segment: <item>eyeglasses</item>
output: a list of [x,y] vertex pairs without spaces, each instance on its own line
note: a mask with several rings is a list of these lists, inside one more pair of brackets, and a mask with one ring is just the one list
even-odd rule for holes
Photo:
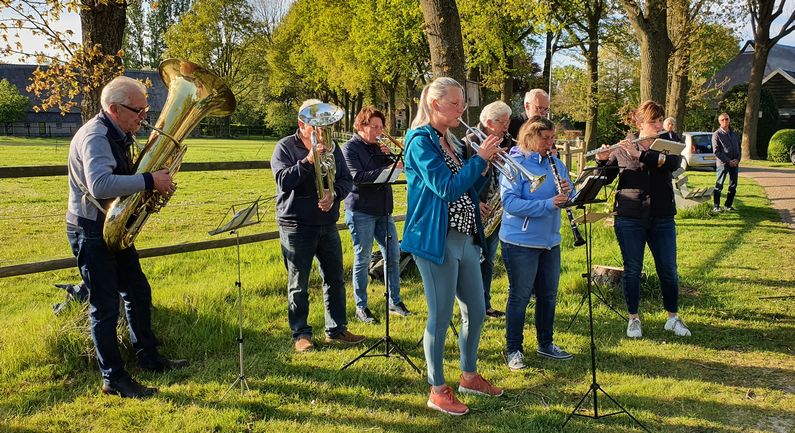
[[121,106],[133,112],[138,116],[140,116],[143,112],[143,114],[147,114],[149,110],[149,105],[146,106],[139,109],[134,108],[129,106],[125,104],[118,104]]
[[461,110],[465,110],[469,107],[467,102],[457,102],[441,101],[457,109]]
[[550,110],[548,106],[535,106],[536,110],[539,112],[545,113],[550,111],[548,110]]

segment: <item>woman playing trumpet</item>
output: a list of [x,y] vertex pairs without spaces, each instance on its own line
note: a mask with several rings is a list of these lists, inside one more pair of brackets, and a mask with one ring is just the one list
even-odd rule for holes
[[[400,297],[399,263],[400,254],[394,220],[391,215],[393,208],[393,196],[391,186],[367,184],[375,181],[384,169],[388,168],[395,162],[387,147],[379,144],[378,139],[383,132],[385,120],[384,113],[371,106],[362,109],[357,115],[354,122],[356,133],[343,147],[343,155],[353,178],[353,187],[345,199],[345,221],[350,230],[354,251],[353,278],[354,298],[356,305],[356,318],[365,323],[378,323],[368,306],[367,288],[369,275],[368,271],[372,253],[373,239],[377,242],[384,257],[388,257],[387,268],[388,279],[387,284],[390,300],[389,311],[404,316],[411,314]],[[389,233],[389,243],[385,242]],[[402,167],[402,163],[398,162],[398,167]]]
[[459,125],[459,118],[466,108],[462,86],[452,78],[441,77],[426,85],[422,92],[416,116],[406,136],[407,211],[401,248],[413,255],[422,277],[428,309],[428,318],[423,341],[428,377],[431,388],[427,406],[452,415],[462,415],[468,412],[468,407],[457,400],[451,388],[445,384],[443,368],[443,353],[446,331],[452,316],[454,297],[458,298],[462,319],[459,341],[461,374],[459,392],[499,396],[502,390],[486,381],[477,371],[477,352],[485,311],[482,280],[479,267],[480,248],[485,242],[480,216],[477,206],[479,189],[488,178],[488,163],[499,151],[500,137],[490,136],[480,144],[478,156],[464,161],[460,144],[450,129]]
[[[676,211],[671,173],[680,167],[681,158],[676,155],[668,155],[649,149],[655,138],[638,140],[631,137],[619,143],[620,147],[611,151],[607,148],[596,156],[598,165],[604,167],[621,167],[620,171],[616,169],[603,171],[609,181],[619,178],[614,205],[616,214],[614,228],[621,251],[624,267],[622,283],[629,314],[627,337],[638,338],[642,336],[641,323],[639,317],[640,274],[642,269],[645,246],[648,245],[653,256],[662,294],[663,303],[668,315],[664,328],[679,336],[691,336],[690,331],[678,316],[679,291],[676,255],[676,226],[674,218]],[[661,129],[664,111],[662,106],[652,101],[645,101],[635,110],[631,111],[631,117],[638,129],[638,137],[657,137]]]
[[[524,370],[523,332],[527,307],[532,293],[536,295],[535,320],[538,355],[557,360],[569,360],[573,356],[553,343],[553,328],[560,272],[561,214],[560,207],[567,202],[572,189],[565,165],[550,153],[554,143],[555,128],[551,121],[541,116],[534,116],[521,126],[518,139],[519,145],[510,152],[514,160],[534,173],[544,173],[551,178],[556,176],[551,163],[562,176],[557,182],[545,182],[532,192],[524,178],[517,182],[510,182],[501,178],[501,187],[504,215],[499,235],[501,241],[502,255],[509,281],[509,293],[506,311],[506,349],[508,356],[508,365],[511,370]],[[559,181],[560,190],[556,185]]]

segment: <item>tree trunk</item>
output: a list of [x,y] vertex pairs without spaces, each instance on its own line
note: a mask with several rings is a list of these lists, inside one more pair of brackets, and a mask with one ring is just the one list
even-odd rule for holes
[[455,0],[420,0],[431,57],[432,74],[434,78],[445,76],[453,78],[463,85],[465,84],[465,62],[459,15]]
[[760,31],[760,35],[764,32],[764,39],[757,38],[760,42],[754,44],[754,54],[750,77],[748,85],[748,99],[744,117],[744,123],[742,139],[742,158],[748,160],[758,158],[757,145],[757,130],[759,117],[758,116],[761,97],[761,87],[770,48],[768,39],[769,33]]
[[386,88],[387,94],[388,104],[387,121],[387,125],[385,125],[390,132],[394,132],[396,129],[396,100],[397,84],[388,84]]
[[[631,0],[621,0],[630,22],[637,35],[640,47],[641,74],[640,79],[640,95],[641,101],[650,100],[660,103],[665,103],[666,97],[668,69],[668,60],[673,47],[667,31],[667,7],[666,0],[648,0],[644,3],[638,4]],[[645,11],[641,10],[640,6],[645,6]]]
[[599,86],[598,82],[599,78],[598,66],[599,62],[598,54],[599,48],[598,28],[597,26],[599,17],[596,18],[597,23],[590,26],[591,34],[589,38],[589,46],[587,54],[588,71],[589,75],[588,112],[588,118],[586,119],[585,144],[585,149],[588,150],[598,147],[598,122]]
[[555,35],[553,32],[547,31],[545,37],[545,55],[543,65],[542,78],[545,88],[549,85],[550,81],[552,60],[554,53],[553,47],[555,39]]
[[[103,4],[101,0],[83,0],[80,14],[82,30],[82,39],[84,50],[98,45],[101,53],[107,55],[114,56],[121,50],[126,22],[126,3],[113,1]],[[88,121],[101,110],[100,97],[102,87],[114,77],[97,69],[100,65],[99,61],[87,60],[83,63],[81,74],[82,85],[89,91],[84,90],[81,103],[81,115],[83,122]]]
[[513,86],[514,76],[514,72],[515,56],[511,55],[512,56],[506,56],[508,64],[506,68],[507,72],[506,76],[500,86],[500,98],[502,102],[504,102],[510,106],[512,106],[512,99],[514,95]]
[[692,40],[692,25],[688,8],[690,2],[686,0],[670,1],[668,33],[673,47],[671,55],[671,64],[669,80],[669,88],[667,93],[666,110],[667,115],[675,119],[680,132],[685,131],[684,119],[686,113],[689,88],[689,72],[691,52],[690,47]]

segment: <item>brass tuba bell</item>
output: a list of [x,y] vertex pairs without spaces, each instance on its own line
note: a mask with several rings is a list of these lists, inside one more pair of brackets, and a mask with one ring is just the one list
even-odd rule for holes
[[[142,121],[142,124],[153,129],[134,166],[136,174],[156,171],[162,168],[168,168],[170,175],[174,176],[180,168],[183,156],[188,147],[181,142],[200,122],[206,116],[227,116],[234,112],[236,101],[232,91],[217,75],[196,64],[181,59],[166,59],[159,66],[159,72],[162,80],[168,89],[168,96],[160,115],[154,126]],[[128,196],[115,198],[106,209],[106,218],[104,226],[103,235],[107,247],[114,251],[120,251],[131,246],[150,214],[158,212],[170,199],[154,190],[138,192]]]
[[[307,106],[299,112],[298,117],[304,123],[313,127],[311,133],[312,155],[314,162],[315,178],[318,197],[321,201],[328,191],[334,196],[335,194],[334,185],[336,169],[336,164],[334,153],[336,146],[333,140],[331,126],[344,117],[344,111],[336,105],[321,102]],[[322,154],[318,150],[318,143],[323,144],[326,149]]]

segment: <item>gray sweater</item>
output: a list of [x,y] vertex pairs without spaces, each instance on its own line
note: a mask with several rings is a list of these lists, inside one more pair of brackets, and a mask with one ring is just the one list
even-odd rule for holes
[[87,122],[77,131],[70,144],[68,163],[71,174],[69,178],[69,196],[66,222],[80,226],[78,217],[93,221],[98,221],[99,210],[84,194],[77,182],[81,182],[92,196],[101,203],[106,200],[153,188],[153,179],[151,173],[134,174],[127,153],[131,138],[125,135],[103,111]]

